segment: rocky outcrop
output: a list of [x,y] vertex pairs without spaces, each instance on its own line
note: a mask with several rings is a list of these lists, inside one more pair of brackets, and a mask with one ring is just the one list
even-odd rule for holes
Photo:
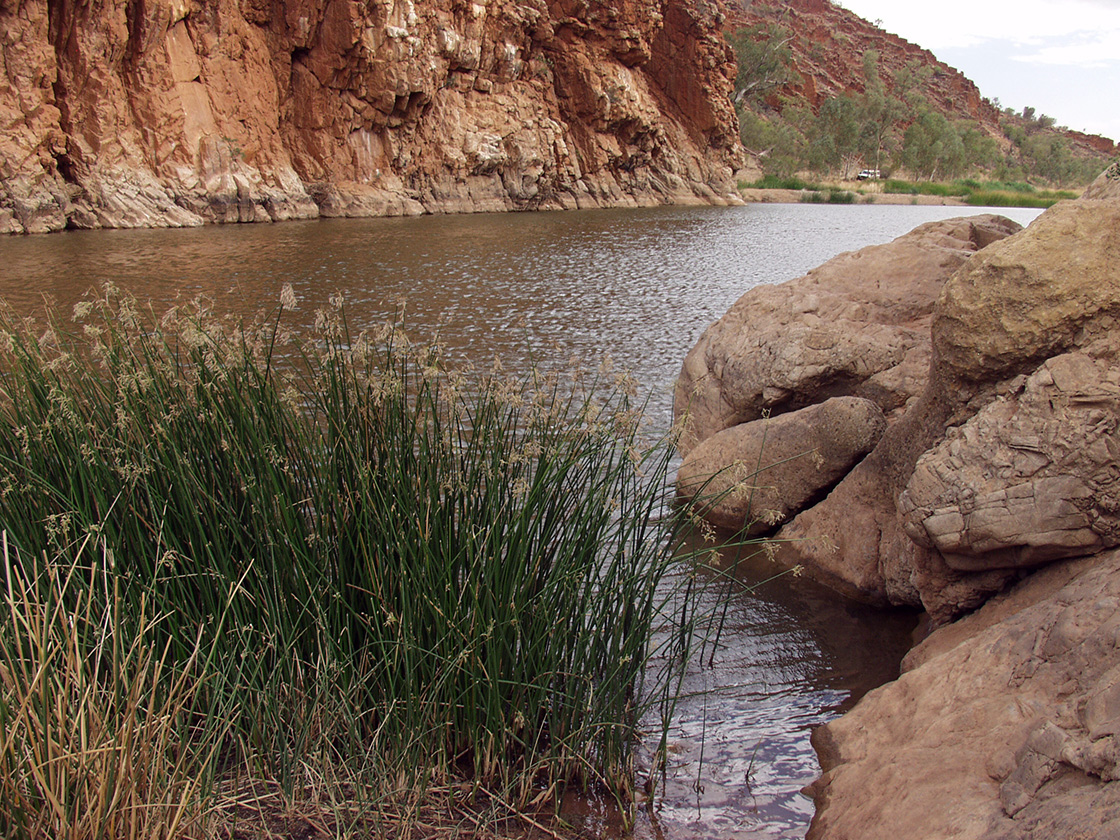
[[794,513],[822,496],[876,445],[887,424],[880,408],[874,402],[854,397],[838,397],[801,410],[732,427],[708,437],[685,458],[678,473],[678,495],[715,526],[747,536],[773,531]]
[[[845,594],[876,603],[924,607],[936,631],[907,657],[900,679],[869,694],[850,713],[813,734],[825,774],[811,788],[819,809],[808,836],[833,840],[897,837],[1034,839],[1120,836],[1120,552],[1120,358],[1120,170],[1112,167],[1077,201],[1058,204],[1018,234],[992,240],[948,277],[930,312],[929,372],[922,392],[898,411],[877,444],[821,501],[806,508],[778,532],[786,557]],[[755,347],[709,374],[765,368],[771,355],[796,356],[775,337],[777,348]],[[863,385],[842,370],[807,394]],[[722,401],[755,400],[768,386],[751,383],[741,395],[730,394]],[[719,432],[694,448],[687,460],[726,432]],[[878,327],[874,308],[868,307],[870,328]],[[792,342],[805,340],[794,325]]]
[[811,840],[891,840],[901,837],[1019,840],[1120,837],[1120,665],[1120,552],[1111,552],[1094,561],[1066,561],[1033,576],[1009,594],[992,600],[976,613],[933,634],[905,659],[901,678],[868,694],[851,712],[813,733],[824,774],[809,790],[817,801],[817,813],[808,835]]
[[1021,382],[1020,389],[989,404],[962,426],[950,430],[943,441],[921,457],[898,503],[907,535],[923,546],[937,550],[950,568],[967,573],[997,568],[1031,568],[1062,558],[1096,553],[1120,543],[1120,367],[1076,352],[1051,358]]
[[685,455],[699,442],[721,430],[758,419],[765,411],[775,415],[818,403],[833,396],[850,395],[871,399],[888,413],[902,408],[924,390],[929,367],[930,331],[934,303],[949,276],[977,250],[1020,229],[1016,223],[995,215],[927,223],[890,243],[840,255],[799,279],[778,285],[757,286],[741,297],[719,321],[710,327],[686,357],[675,390],[675,413],[683,421],[680,448]]
[[[776,414],[844,394],[876,400],[893,420],[877,445],[823,500],[800,511],[777,535],[811,574],[848,596],[874,603],[921,606],[939,623],[972,609],[1030,569],[1057,559],[1099,552],[1120,542],[1117,393],[1120,382],[1120,202],[1115,199],[1119,179],[1113,166],[1078,201],[1059,203],[1024,231],[1008,237],[1008,224],[989,219],[924,226],[886,246],[842,256],[795,282],[750,291],[707,333],[684,361],[675,406],[685,425],[682,449],[686,455],[704,438],[768,411]],[[733,450],[722,447],[725,468],[736,460]]]
[[1031,567],[1057,558],[1095,552],[1114,544],[1116,426],[1112,397],[1120,307],[1120,201],[1083,200],[1058,205],[1039,218],[1030,229],[984,249],[949,280],[937,304],[932,326],[933,356],[929,385],[905,416],[887,431],[877,448],[842,481],[825,501],[795,518],[779,535],[795,541],[798,559],[841,592],[873,602],[922,606],[940,623],[973,608]]
[[299,0],[158,0],[152,3],[15,0],[0,7],[0,231],[37,232],[68,227],[136,227],[334,216],[733,201],[732,171],[740,165],[735,116],[728,95],[735,65],[720,32],[721,14],[706,0],[607,3],[603,0],[460,0],[444,5],[425,0]]

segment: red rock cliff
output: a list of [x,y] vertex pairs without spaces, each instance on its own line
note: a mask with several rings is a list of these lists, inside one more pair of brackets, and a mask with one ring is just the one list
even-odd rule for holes
[[736,70],[720,32],[722,14],[707,0],[176,0],[0,0],[0,232],[38,232],[70,227],[137,227],[336,216],[600,206],[732,200],[732,172],[740,163],[736,120],[727,96]]

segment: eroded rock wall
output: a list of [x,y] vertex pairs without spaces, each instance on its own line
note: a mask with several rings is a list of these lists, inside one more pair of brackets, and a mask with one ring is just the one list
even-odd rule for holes
[[728,96],[735,65],[720,34],[721,14],[708,0],[613,2],[602,0],[361,0],[13,0],[0,6],[0,183],[0,231],[39,232],[71,227],[136,227],[305,218],[321,215],[364,215],[734,201],[732,172],[740,165],[736,120]]

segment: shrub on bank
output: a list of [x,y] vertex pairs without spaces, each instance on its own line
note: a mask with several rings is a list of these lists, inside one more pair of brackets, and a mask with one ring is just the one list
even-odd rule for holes
[[804,191],[800,198],[800,203],[823,204],[851,204],[855,202],[857,195],[853,192],[833,187],[828,189],[827,192],[822,190]]
[[1075,198],[1078,193],[1061,190],[1039,190],[1029,184],[1022,182],[979,181],[975,179],[962,179],[948,183],[889,180],[883,183],[883,191],[888,193],[962,198],[968,204],[972,206],[1047,208],[1060,200]]
[[[200,307],[177,309],[158,319],[112,289],[102,300],[77,307],[75,324],[36,325],[7,314],[0,339],[0,523],[6,532],[5,620],[0,633],[3,672],[0,823],[5,835],[35,837],[67,824],[69,809],[55,806],[60,786],[96,797],[100,747],[55,740],[56,755],[34,753],[41,731],[60,732],[53,699],[64,696],[100,721],[108,743],[131,736],[160,761],[161,791],[177,831],[208,814],[199,780],[216,779],[206,797],[241,779],[267,779],[288,803],[308,796],[365,803],[372,813],[408,811],[435,790],[452,799],[485,791],[516,808],[549,800],[568,784],[604,787],[625,803],[632,800],[637,722],[655,704],[667,709],[691,639],[691,609],[674,600],[680,630],[664,634],[663,670],[647,671],[655,630],[667,622],[665,577],[682,520],[664,494],[671,448],[645,442],[630,383],[605,371],[579,376],[537,370],[512,378],[498,372],[476,378],[446,368],[437,345],[413,343],[393,324],[374,334],[351,335],[338,299],[306,340],[285,332],[282,315],[251,325],[214,317]],[[68,767],[59,778],[38,771]]]

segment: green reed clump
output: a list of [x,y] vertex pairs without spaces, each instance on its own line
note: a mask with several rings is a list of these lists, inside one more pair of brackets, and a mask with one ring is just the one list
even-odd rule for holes
[[[0,523],[23,558],[71,558],[79,570],[58,598],[92,613],[113,609],[114,639],[158,651],[159,674],[194,674],[186,705],[200,721],[225,720],[220,765],[277,780],[292,797],[314,766],[377,802],[418,802],[424,787],[464,778],[519,805],[551,797],[566,784],[603,785],[626,801],[632,794],[632,752],[639,716],[673,689],[673,674],[646,672],[653,629],[665,621],[663,577],[670,567],[678,519],[664,493],[671,449],[644,442],[630,384],[604,374],[588,379],[538,371],[511,378],[497,372],[477,378],[445,369],[437,347],[414,344],[393,324],[372,335],[349,333],[340,299],[319,315],[314,332],[302,339],[284,330],[282,314],[249,326],[187,306],[157,319],[111,288],[101,300],[78,306],[72,325],[4,319],[0,360]],[[54,584],[51,575],[16,562],[7,591],[12,604]],[[93,572],[82,548],[93,541],[118,560]],[[657,661],[683,662],[688,631],[664,636],[683,649]],[[154,679],[148,654],[137,653],[137,679]],[[85,633],[72,644],[81,656],[100,642]],[[1,633],[10,645],[20,631],[16,620]]]
[[[966,201],[970,206],[991,207],[1016,207],[1046,209],[1057,203],[1062,197],[1033,194],[1029,195],[1021,192],[1009,192],[984,190],[972,193],[966,197]],[[1076,196],[1071,193],[1065,198],[1071,198]]]
[[969,178],[946,183],[936,182],[915,182],[892,180],[884,181],[883,192],[960,198],[972,206],[1047,208],[1061,200],[1074,198],[1078,195],[1072,191],[1052,190],[1039,190],[1029,184],[1022,182],[981,181]]
[[961,181],[950,183],[923,181],[906,181],[895,179],[889,179],[883,183],[883,193],[893,194],[923,195],[941,197],[965,197],[971,192],[970,187]]

